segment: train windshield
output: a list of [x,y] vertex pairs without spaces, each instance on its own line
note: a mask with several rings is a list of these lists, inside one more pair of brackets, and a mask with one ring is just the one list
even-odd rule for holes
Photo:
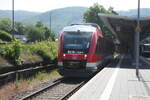
[[90,42],[92,34],[91,32],[66,32],[64,35],[63,51],[65,53],[88,53],[88,51],[90,46]]

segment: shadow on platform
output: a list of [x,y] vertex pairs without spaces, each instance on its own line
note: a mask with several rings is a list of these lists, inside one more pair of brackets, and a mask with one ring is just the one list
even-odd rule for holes
[[[136,67],[134,59],[129,55],[126,56],[125,55],[120,66],[120,68],[134,69],[136,69]],[[140,62],[139,66],[140,64],[139,69],[150,69],[150,61],[149,61],[145,58],[144,57],[140,57]],[[115,62],[115,63],[112,64],[107,68],[111,67],[109,68],[113,68],[114,67],[115,69],[116,65],[116,62],[120,61],[119,60],[118,58]]]

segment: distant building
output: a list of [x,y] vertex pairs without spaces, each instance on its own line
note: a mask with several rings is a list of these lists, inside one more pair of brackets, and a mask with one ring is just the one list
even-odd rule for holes
[[18,39],[19,40],[23,43],[26,43],[27,41],[27,39],[25,35],[16,31],[11,30],[10,33],[10,34],[14,36],[14,38]]

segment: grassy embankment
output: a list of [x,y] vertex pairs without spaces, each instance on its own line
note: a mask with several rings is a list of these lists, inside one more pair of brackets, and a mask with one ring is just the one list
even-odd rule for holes
[[25,60],[27,56],[27,60],[29,58],[31,58],[31,60],[33,60],[36,58],[33,56],[37,55],[41,57],[44,61],[49,61],[56,60],[57,56],[57,42],[56,42],[42,41],[44,42],[39,42],[31,44],[26,44],[22,45],[22,49],[21,58],[23,58]]
[[[13,43],[14,44],[1,45],[0,48],[1,52],[0,53],[1,57],[6,59],[9,61],[13,62],[14,64],[18,64],[22,62],[22,61],[25,62],[31,61],[29,62],[36,61],[41,60],[41,59],[45,61],[51,61],[56,59],[57,55],[57,42],[41,41],[43,42],[39,42],[27,44]],[[17,80],[14,82],[9,83],[0,88],[0,100],[7,99],[6,100],[20,93],[25,91],[30,90],[34,87],[38,85],[51,79],[53,79],[57,77],[60,77],[57,70],[53,70],[47,73],[43,72],[39,72],[33,77],[27,79],[23,79]]]
[[43,41],[41,42],[39,42],[27,44],[20,44],[19,42],[15,42],[10,44],[5,44],[0,46],[0,56],[3,58],[7,59],[10,63],[15,64],[20,64],[22,62],[34,62],[43,60],[44,61],[51,61],[56,59],[57,55],[57,42]]
[[35,75],[36,76],[28,79],[24,79],[18,80],[17,81],[13,83],[9,83],[5,85],[2,87],[1,86],[0,93],[0,100],[7,100],[20,93],[24,92],[28,90],[31,90],[35,87],[44,82],[46,82],[52,79],[54,79],[58,77],[60,77],[60,76],[57,71],[58,70],[54,70],[50,72],[49,73],[39,72]]

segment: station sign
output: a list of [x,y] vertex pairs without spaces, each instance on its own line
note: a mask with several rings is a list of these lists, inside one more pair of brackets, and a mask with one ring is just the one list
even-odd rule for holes
[[135,29],[135,32],[141,32],[141,28],[139,24]]

